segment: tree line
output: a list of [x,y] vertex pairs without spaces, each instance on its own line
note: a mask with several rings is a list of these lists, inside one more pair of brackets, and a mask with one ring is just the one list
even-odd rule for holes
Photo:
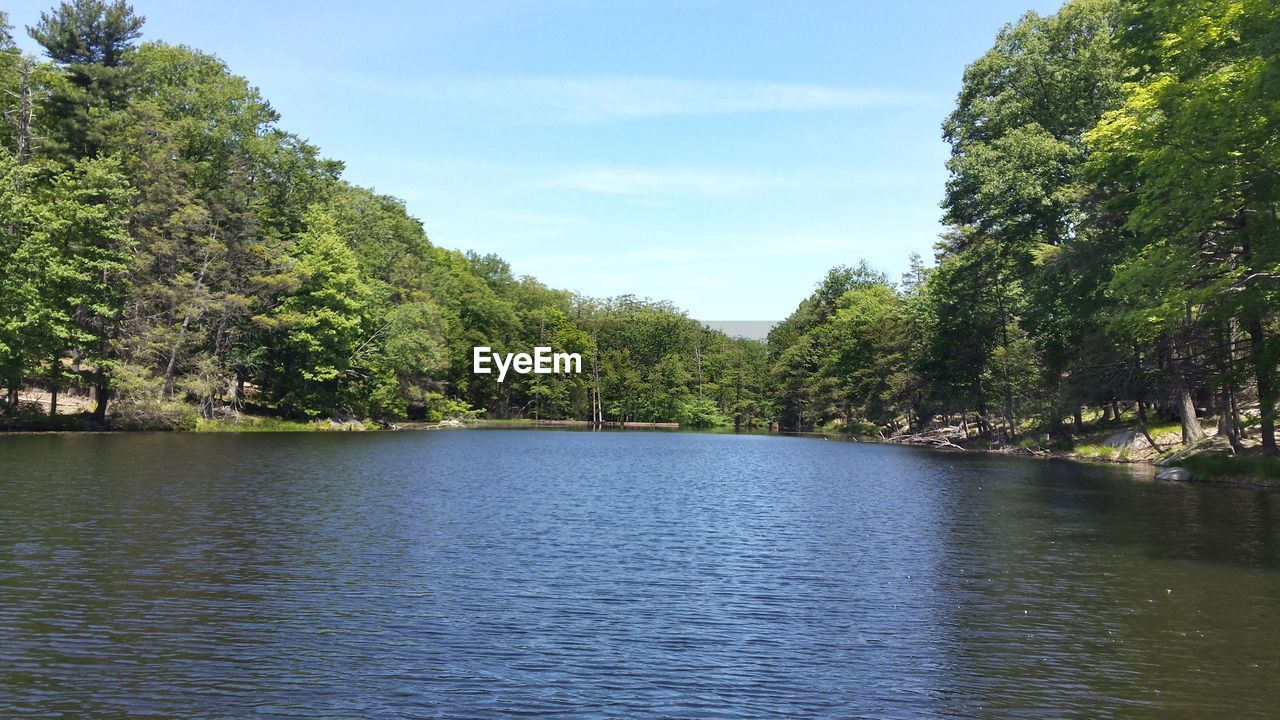
[[[5,417],[22,415],[21,387],[87,397],[91,419],[127,427],[179,427],[246,409],[295,417],[349,416],[391,421],[468,415],[752,426],[775,421],[787,429],[827,428],[867,434],[904,433],[955,420],[995,443],[1008,443],[1033,432],[1070,440],[1092,415],[1176,418],[1187,442],[1202,437],[1208,416],[1237,450],[1255,441],[1273,455],[1280,334],[1280,11],[1271,0],[1072,0],[1050,17],[1030,13],[1001,30],[992,49],[969,66],[942,134],[952,149],[943,209],[947,228],[930,263],[913,256],[910,271],[895,281],[865,264],[835,267],[763,343],[710,330],[669,304],[632,297],[592,299],[517,276],[501,258],[436,247],[400,201],[344,182],[341,164],[280,126],[270,103],[212,54],[139,39],[144,20],[121,1],[73,0],[44,13],[27,31],[44,49],[45,60],[22,55],[0,15],[0,384],[6,389]],[[540,344],[583,356],[581,375],[474,376],[469,355],[477,344],[516,353]]]
[[[598,300],[547,287],[530,277],[517,277],[499,257],[437,248],[400,201],[342,181],[342,164],[323,157],[315,146],[279,127],[277,114],[257,90],[212,54],[159,42],[138,43],[144,20],[122,1],[77,0],[54,7],[26,30],[44,50],[45,60],[19,53],[7,18],[0,13],[0,332],[0,379],[8,418],[33,410],[18,403],[22,387],[44,388],[52,408],[45,421],[56,424],[57,402],[84,395],[93,421],[124,427],[189,427],[198,415],[211,418],[248,409],[301,418],[345,416],[386,420],[476,415],[754,425],[765,417],[763,348],[707,329],[669,304],[628,297]],[[506,353],[544,345],[581,354],[590,371],[579,376],[514,376],[503,383],[470,374],[471,348],[478,344]]]
[[1068,439],[1081,431],[1085,407],[1114,419],[1124,406],[1135,409],[1140,428],[1153,415],[1180,421],[1184,443],[1204,438],[1203,417],[1217,417],[1218,431],[1238,452],[1249,435],[1275,455],[1276,371],[1280,348],[1280,6],[1271,0],[1073,0],[1049,17],[1030,13],[1001,30],[993,47],[966,69],[957,102],[942,128],[952,151],[943,209],[947,226],[931,267],[914,258],[911,272],[898,283],[864,266],[836,268],[769,338],[781,419],[791,428],[862,422],[879,431],[921,427],[948,416],[1000,443],[1034,431]]

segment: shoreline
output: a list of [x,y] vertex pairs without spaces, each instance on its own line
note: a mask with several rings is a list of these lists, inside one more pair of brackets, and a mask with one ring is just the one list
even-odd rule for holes
[[[1280,477],[1244,472],[1197,472],[1195,466],[1203,463],[1199,458],[1214,456],[1220,464],[1248,464],[1267,460],[1250,456],[1216,456],[1213,444],[1198,452],[1185,452],[1191,448],[1184,446],[1163,451],[1177,460],[1163,465],[1158,457],[1129,459],[1122,457],[1086,456],[1074,451],[1014,446],[997,448],[965,446],[950,442],[910,441],[818,431],[785,431],[761,429],[708,428],[682,427],[677,423],[637,422],[609,422],[597,427],[587,420],[482,419],[395,423],[385,426],[354,421],[323,421],[303,422],[252,416],[251,422],[221,420],[203,421],[195,428],[164,430],[117,429],[97,427],[36,429],[0,429],[0,436],[166,432],[193,434],[294,432],[298,433],[357,432],[421,432],[447,430],[502,430],[506,429],[551,430],[555,429],[683,432],[709,434],[749,434],[817,438],[847,442],[895,446],[953,454],[978,454],[1016,458],[1065,461],[1096,466],[1127,466],[1159,482],[1267,489],[1280,489]],[[1181,468],[1191,472],[1191,478],[1182,480],[1156,480],[1155,474],[1170,468]]]

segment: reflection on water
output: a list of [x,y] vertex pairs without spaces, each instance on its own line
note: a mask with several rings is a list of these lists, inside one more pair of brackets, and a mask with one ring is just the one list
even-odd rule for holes
[[1280,700],[1280,563],[1277,494],[1256,490],[1156,483],[1115,468],[950,454],[799,438],[687,434],[490,431],[351,435],[83,435],[0,437],[0,717],[480,717],[511,713],[588,717],[1098,717],[1267,717]]

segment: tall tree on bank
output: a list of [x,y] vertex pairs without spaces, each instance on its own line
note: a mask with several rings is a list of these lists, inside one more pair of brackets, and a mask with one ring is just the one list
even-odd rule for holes
[[128,278],[128,261],[135,243],[127,230],[128,204],[134,193],[114,158],[82,159],[55,177],[45,204],[47,208],[39,233],[28,241],[28,247],[43,250],[30,266],[37,274],[43,296],[39,306],[48,312],[48,320],[40,323],[44,357],[51,363],[50,386],[59,387],[63,358],[69,356],[90,366],[90,380],[95,391],[94,420],[104,421],[111,392],[112,369],[119,357],[118,346],[123,308],[131,288]]
[[298,284],[277,307],[255,319],[270,333],[270,340],[262,352],[265,374],[275,395],[272,399],[288,410],[311,416],[352,412],[356,401],[355,390],[366,369],[361,357],[368,328],[368,289],[359,274],[355,255],[336,233],[332,218],[317,205],[307,215],[307,229],[298,237],[293,254],[292,269]]
[[133,191],[117,160],[103,152],[118,125],[119,111],[127,103],[130,72],[126,60],[143,22],[123,1],[77,0],[60,5],[27,30],[62,71],[49,76],[41,134],[46,143],[43,155],[60,166],[46,186],[48,214],[41,232],[44,244],[32,237],[33,247],[47,250],[36,254],[46,262],[34,266],[45,273],[46,308],[56,317],[69,316],[71,324],[53,322],[43,325],[44,358],[51,363],[50,384],[57,392],[63,356],[69,353],[90,364],[96,399],[95,419],[104,421],[111,387],[111,368],[119,357],[117,342],[124,303],[129,291],[127,258],[134,243],[126,228],[128,205]]
[[[1124,46],[1136,74],[1125,87],[1123,106],[1107,114],[1089,138],[1098,149],[1103,172],[1124,175],[1132,188],[1127,226],[1142,247],[1127,269],[1130,279],[1167,276],[1170,266],[1182,269],[1173,282],[1182,284],[1181,301],[1171,304],[1164,292],[1146,302],[1151,322],[1169,322],[1170,314],[1221,325],[1239,324],[1249,336],[1247,361],[1253,372],[1260,406],[1262,444],[1266,454],[1275,456],[1276,370],[1280,352],[1275,325],[1280,295],[1280,6],[1270,0],[1126,2]],[[1217,351],[1234,357],[1235,350],[1228,339],[1228,347]],[[1177,285],[1165,291],[1179,294]]]
[[[1095,321],[1098,290],[1107,267],[1097,250],[1106,244],[1084,227],[1090,188],[1082,170],[1088,151],[1082,137],[1117,100],[1122,68],[1114,44],[1115,0],[1073,0],[1049,18],[1030,13],[1001,31],[994,47],[967,69],[956,109],[944,124],[944,136],[951,146],[950,174],[944,206],[947,222],[956,228],[939,248],[941,265],[967,265],[977,272],[945,272],[934,275],[930,292],[941,300],[967,298],[946,321],[957,342],[973,343],[973,354],[938,353],[937,363],[953,361],[967,365],[946,373],[959,377],[968,372],[975,392],[966,402],[985,405],[987,392],[999,399],[1007,433],[1016,433],[1018,407],[1038,399],[1019,395],[1014,378],[1023,370],[1012,359],[1028,355],[1017,346],[1025,334],[1032,341],[1034,362],[1043,368],[1038,392],[1044,414],[1052,418],[1077,411],[1085,397],[1065,391],[1067,379],[1085,363],[1080,350]],[[977,375],[984,365],[992,378],[983,384]]]

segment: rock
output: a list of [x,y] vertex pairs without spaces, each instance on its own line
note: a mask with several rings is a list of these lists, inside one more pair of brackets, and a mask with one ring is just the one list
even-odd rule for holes
[[364,425],[361,421],[353,419],[344,421],[336,419],[330,419],[330,429],[340,431],[363,431],[366,429]]
[[1179,467],[1170,467],[1162,470],[1154,477],[1158,480],[1165,481],[1184,482],[1192,479],[1192,474],[1189,470]]
[[1147,449],[1151,447],[1150,443],[1142,433],[1134,431],[1120,431],[1113,434],[1104,440],[1102,444],[1107,447],[1129,452],[1134,452]]

